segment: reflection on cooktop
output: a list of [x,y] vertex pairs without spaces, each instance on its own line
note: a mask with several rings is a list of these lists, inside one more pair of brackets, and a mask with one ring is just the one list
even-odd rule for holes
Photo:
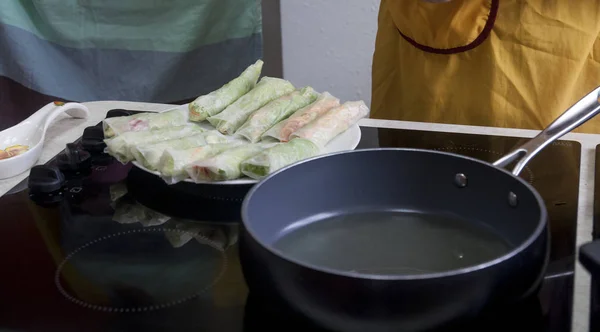
[[[59,265],[55,274],[55,284],[62,295],[73,303],[89,309],[108,312],[143,312],[163,309],[174,306],[199,297],[217,283],[223,275],[227,266],[227,260],[221,245],[191,230],[176,228],[155,228],[137,229],[115,233],[100,237],[79,247],[65,257]],[[67,267],[75,269],[91,288],[70,291],[65,289],[71,280],[67,271]],[[191,239],[197,240],[188,244]]]
[[[219,282],[226,272],[228,264],[226,250],[237,243],[238,229],[236,225],[223,225],[189,221],[175,218],[162,214],[144,206],[131,197],[123,181],[110,185],[110,199],[114,212],[112,217],[114,232],[93,238],[87,240],[71,250],[58,265],[54,279],[58,291],[68,300],[82,307],[98,311],[127,313],[132,312],[145,312],[165,309],[199,298]],[[136,227],[118,231],[118,224],[127,225],[139,225],[143,228]],[[72,287],[85,280],[86,288]],[[76,278],[72,270],[77,270]]]
[[[539,300],[534,296],[513,307],[501,312],[486,313],[474,321],[448,326],[443,329],[429,332],[495,332],[518,331],[537,332],[546,331],[547,327]],[[310,331],[327,332],[332,331],[319,327],[295,312],[284,303],[266,299],[251,293],[248,297],[245,308],[244,323],[244,331],[275,331],[298,332]]]
[[243,198],[252,185],[219,186],[182,182],[172,185],[167,185],[161,178],[134,167],[130,171],[127,178],[127,186],[131,195],[142,204],[155,210],[175,217],[193,220],[206,220],[222,222],[235,222],[241,219],[240,212]]

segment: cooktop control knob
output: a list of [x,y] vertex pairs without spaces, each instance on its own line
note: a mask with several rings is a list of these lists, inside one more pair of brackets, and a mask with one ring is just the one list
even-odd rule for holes
[[94,153],[102,153],[106,146],[104,142],[104,133],[102,127],[92,126],[94,127],[89,127],[85,128],[81,140],[81,144],[84,149],[89,152]]
[[57,156],[57,163],[60,170],[65,171],[82,171],[91,168],[91,157],[90,153],[82,149],[72,142],[66,145],[65,150]]
[[28,181],[28,187],[31,194],[47,194],[59,191],[65,183],[65,177],[58,168],[54,166],[44,165],[35,166],[31,169]]

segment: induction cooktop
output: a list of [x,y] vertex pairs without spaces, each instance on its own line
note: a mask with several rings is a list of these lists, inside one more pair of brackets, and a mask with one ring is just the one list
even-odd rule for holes
[[[241,201],[248,188],[220,190],[210,186],[168,186],[161,180],[130,165],[123,165],[103,153],[101,130],[89,127],[81,138],[45,166],[32,170],[31,176],[0,198],[0,246],[5,264],[0,275],[1,295],[0,328],[15,331],[121,331],[129,330],[218,331],[260,331],[268,329],[283,331],[324,331],[283,304],[270,302],[259,294],[249,293],[240,268],[237,243],[238,239]],[[466,326],[460,327],[460,331],[505,331],[509,330],[546,331],[568,331],[571,323],[576,224],[581,146],[576,142],[560,141],[550,146],[531,162],[521,176],[535,187],[545,200],[549,213],[552,236],[551,262],[539,295],[501,312],[486,313]],[[391,147],[410,147],[442,150],[493,161],[525,140],[521,138],[362,127],[362,138],[358,148]],[[131,114],[130,110],[119,110],[108,114],[115,115]]]

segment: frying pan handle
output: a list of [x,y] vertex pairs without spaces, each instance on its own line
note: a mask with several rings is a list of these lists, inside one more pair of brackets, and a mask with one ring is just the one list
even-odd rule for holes
[[520,173],[529,161],[539,153],[542,149],[567,133],[578,127],[592,118],[600,112],[600,86],[572,106],[555,120],[545,129],[533,138],[495,162],[493,165],[499,167],[505,167],[515,161],[519,160],[512,172],[516,177]]

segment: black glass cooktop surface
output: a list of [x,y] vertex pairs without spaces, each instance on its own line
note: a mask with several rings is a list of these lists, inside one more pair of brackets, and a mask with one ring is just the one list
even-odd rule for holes
[[[237,243],[239,231],[239,211],[244,191],[221,190],[208,187],[179,186],[169,187],[156,178],[129,165],[123,165],[95,150],[84,169],[64,170],[65,183],[62,188],[51,194],[30,192],[26,180],[0,199],[0,247],[5,263],[0,276],[0,330],[25,331],[121,331],[136,330],[159,331],[324,331],[280,303],[272,303],[257,294],[249,294],[240,268]],[[543,286],[538,296],[501,312],[487,313],[467,326],[460,327],[459,331],[505,331],[509,330],[546,331],[568,331],[571,320],[580,148],[577,142],[560,141],[541,153],[521,175],[543,195],[550,213],[552,237],[551,263]],[[372,128],[363,127],[359,148],[388,147],[410,147],[436,149],[473,156],[484,160],[493,161],[524,140],[517,138]],[[55,159],[49,163],[57,166],[59,160]]]
[[[600,145],[597,145],[595,152],[595,172],[594,191],[593,224],[593,229],[592,236],[594,241],[600,239]],[[590,331],[596,331],[600,329],[600,280],[592,278],[591,285],[590,317]]]

